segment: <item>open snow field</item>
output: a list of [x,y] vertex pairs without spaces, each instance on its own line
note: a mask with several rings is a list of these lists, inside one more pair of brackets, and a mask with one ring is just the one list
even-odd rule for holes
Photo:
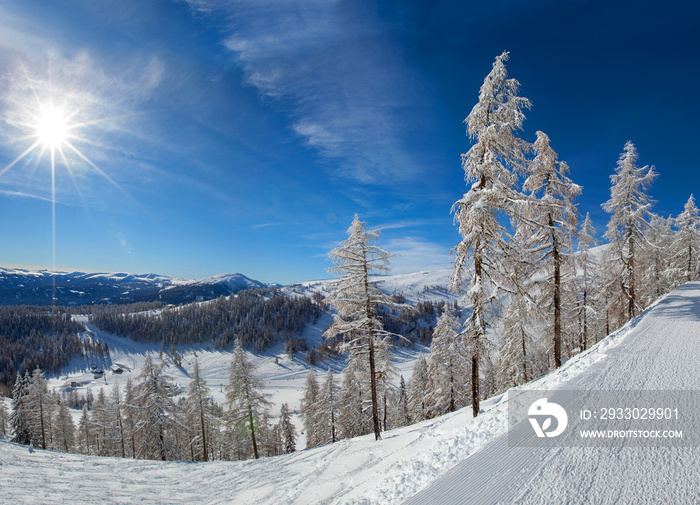
[[[700,454],[696,448],[584,448],[526,449],[508,448],[506,440],[508,398],[529,389],[700,389],[700,283],[690,283],[672,292],[632,322],[587,351],[568,361],[562,368],[538,380],[482,403],[484,412],[474,420],[469,407],[449,415],[385,433],[382,441],[374,441],[372,435],[288,455],[254,461],[194,463],[160,462],[91,457],[36,450],[4,442],[0,443],[0,503],[230,503],[253,504],[303,503],[398,504],[412,497],[411,503],[696,503],[700,492]],[[306,372],[300,369],[298,379],[290,369],[289,381],[302,381]],[[124,349],[124,359],[139,354],[137,349]]]

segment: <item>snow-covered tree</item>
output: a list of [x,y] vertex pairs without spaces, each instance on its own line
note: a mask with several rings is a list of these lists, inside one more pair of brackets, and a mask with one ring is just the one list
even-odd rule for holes
[[382,293],[369,279],[370,274],[382,274],[388,272],[390,254],[372,243],[378,240],[379,232],[375,230],[365,230],[365,225],[356,214],[348,231],[350,237],[341,243],[341,247],[333,249],[329,255],[335,266],[328,270],[341,276],[327,300],[337,311],[331,325],[324,333],[325,338],[332,338],[339,335],[349,338],[348,349],[351,354],[364,356],[368,363],[373,428],[376,440],[380,438],[380,427],[378,381],[385,370],[379,369],[376,357],[377,348],[386,336],[392,335],[383,329],[382,322],[376,314],[376,308],[384,306],[398,306],[390,297]]
[[596,245],[597,241],[595,238],[596,232],[591,222],[590,215],[587,213],[578,235],[578,247],[577,264],[580,271],[578,278],[579,289],[578,298],[579,342],[579,347],[581,351],[586,350],[591,342],[590,334],[591,324],[591,319],[596,317],[596,313],[593,302],[594,298],[592,290],[594,286],[593,282],[596,265],[590,251],[591,247]]
[[409,381],[408,392],[408,409],[412,422],[419,422],[428,418],[428,405],[426,395],[428,388],[429,379],[427,362],[422,352],[412,367],[412,375]]
[[371,409],[367,407],[371,401],[366,386],[368,379],[368,368],[366,360],[362,355],[351,354],[348,358],[343,377],[339,398],[339,438],[351,438],[372,432],[372,424]]
[[94,441],[97,450],[97,454],[101,456],[110,456],[115,455],[112,450],[113,441],[111,437],[112,426],[113,420],[110,415],[110,409],[104,389],[100,388],[98,392],[97,397],[93,405],[92,413],[90,419],[92,424],[91,429],[94,436]]
[[569,169],[567,164],[559,160],[556,152],[551,148],[549,136],[538,130],[534,148],[536,155],[528,167],[528,176],[523,185],[523,189],[529,193],[530,198],[524,215],[533,232],[529,245],[535,255],[534,262],[542,275],[537,292],[538,307],[546,313],[546,320],[551,321],[544,332],[552,336],[552,361],[555,368],[561,367],[562,359],[562,304],[563,288],[567,268],[570,278],[573,278],[573,266],[569,260],[572,249],[571,241],[577,232],[578,213],[572,200],[581,192],[581,187],[573,183],[567,176]]
[[28,421],[28,425],[34,444],[44,449],[49,448],[51,441],[51,433],[53,410],[53,402],[48,390],[47,382],[42,371],[38,368],[33,371],[27,395],[24,402],[24,406]]
[[403,376],[401,374],[397,400],[397,406],[394,421],[394,425],[398,427],[409,425],[411,421],[408,406],[408,395],[406,383]]
[[651,213],[645,237],[650,245],[643,251],[642,260],[645,267],[641,273],[640,277],[643,288],[641,297],[643,306],[647,306],[664,294],[672,290],[682,281],[679,277],[680,272],[673,260],[673,249],[672,245],[673,235],[672,227],[675,220],[671,217],[665,218]]
[[306,377],[303,396],[301,402],[301,414],[303,421],[304,429],[306,436],[306,444],[307,448],[312,448],[322,444],[321,440],[322,436],[320,432],[319,419],[319,412],[318,405],[320,388],[314,373],[310,370]]
[[73,450],[75,438],[75,427],[72,416],[65,402],[61,402],[58,408],[58,411],[53,424],[53,448],[68,452]]
[[6,435],[8,430],[9,424],[9,413],[4,400],[0,397],[0,434]]
[[12,404],[11,402],[12,412],[10,418],[10,425],[13,435],[12,441],[16,443],[27,445],[31,444],[32,436],[30,429],[28,412],[27,407],[27,397],[29,392],[30,380],[28,373],[23,376],[18,373],[16,379],[13,391]]
[[673,267],[679,272],[683,282],[697,279],[700,254],[700,220],[698,208],[696,207],[693,195],[691,194],[684,207],[684,211],[675,219],[676,232],[671,246]]
[[323,445],[336,442],[338,438],[337,433],[337,429],[339,402],[339,393],[332,370],[329,368],[323,385],[320,389],[318,396],[316,414],[319,422],[316,428],[319,444]]
[[515,79],[507,78],[505,63],[509,54],[504,51],[495,61],[480,90],[479,100],[465,120],[468,127],[468,136],[475,144],[461,157],[466,181],[472,185],[467,193],[453,205],[452,211],[462,239],[454,249],[455,261],[450,287],[454,292],[463,293],[466,281],[471,280],[465,295],[466,303],[472,307],[472,312],[466,321],[462,332],[469,345],[471,356],[471,372],[473,415],[478,416],[480,399],[479,372],[480,357],[487,329],[493,316],[489,308],[497,298],[499,289],[508,281],[503,278],[508,269],[504,266],[509,256],[509,236],[504,223],[515,218],[517,213],[514,203],[522,199],[516,188],[517,173],[525,169],[528,144],[516,135],[524,120],[523,109],[529,108],[530,101],[517,95],[519,84]]
[[122,458],[126,457],[126,447],[124,421],[121,392],[118,382],[111,388],[109,406],[111,421],[110,425],[111,429],[110,435],[114,446],[114,453]]
[[469,403],[469,393],[466,379],[469,375],[468,362],[462,354],[462,348],[459,341],[458,332],[460,328],[460,323],[449,310],[445,310],[438,320],[434,330],[427,365],[428,382],[426,392],[427,413],[430,418],[449,412],[453,412]]
[[614,301],[621,299],[626,303],[617,309],[623,311],[623,320],[628,320],[637,315],[642,307],[639,302],[640,276],[645,269],[645,265],[640,264],[641,251],[650,246],[646,236],[652,201],[646,191],[657,176],[653,166],[637,167],[638,154],[633,143],[628,141],[617,163],[615,173],[611,177],[611,198],[601,206],[611,215],[605,236],[610,242],[610,250],[613,260],[612,284],[608,285],[608,290],[613,292],[610,299]]
[[282,439],[282,450],[284,454],[289,454],[296,451],[296,430],[291,420],[291,419],[288,403],[283,403],[281,407],[280,414],[279,429]]
[[137,452],[136,443],[138,411],[135,401],[135,392],[131,377],[128,377],[125,385],[124,392],[123,427],[124,431],[125,445],[129,457],[133,458],[137,458]]
[[229,382],[225,388],[227,412],[226,419],[229,426],[239,428],[245,431],[251,440],[254,458],[258,459],[260,455],[256,435],[263,426],[263,418],[271,404],[267,398],[269,395],[263,393],[263,382],[255,373],[256,368],[246,357],[242,348],[238,344],[234,351],[229,374]]
[[175,420],[177,407],[170,396],[172,389],[168,378],[162,374],[162,367],[153,363],[151,356],[147,355],[140,374],[137,379],[139,381],[134,390],[135,395],[134,400],[137,409],[136,430],[139,440],[136,450],[137,457],[144,459],[172,460],[177,458],[177,444],[175,438],[175,432],[178,428]]
[[92,446],[93,448],[93,436],[91,432],[91,424],[89,416],[87,404],[84,404],[79,422],[77,437],[78,449],[80,453],[88,455],[93,453]]
[[209,461],[211,453],[211,439],[216,423],[213,407],[210,397],[210,391],[201,375],[198,360],[195,359],[184,410],[187,421],[192,437],[188,444],[194,461]]
[[507,297],[506,302],[498,332],[501,337],[498,344],[496,365],[497,371],[497,388],[501,390],[528,382],[536,376],[532,362],[535,342],[534,334],[539,320],[539,315],[533,302],[525,295],[514,294]]

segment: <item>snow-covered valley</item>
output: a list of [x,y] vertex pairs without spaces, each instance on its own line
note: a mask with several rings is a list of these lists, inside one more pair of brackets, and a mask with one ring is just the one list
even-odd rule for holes
[[[174,503],[400,503],[415,496],[413,503],[693,503],[700,494],[700,459],[695,448],[589,448],[525,449],[508,447],[505,441],[508,403],[519,391],[531,389],[699,389],[700,379],[696,372],[700,365],[700,283],[689,283],[670,293],[630,323],[585,352],[569,360],[561,369],[498,397],[482,402],[483,413],[474,420],[469,407],[448,415],[384,433],[380,442],[369,435],[283,456],[238,462],[181,463],[90,457],[33,449],[3,441],[0,453],[0,501],[6,503]],[[274,402],[298,399],[307,367],[285,357],[275,364],[276,350],[254,358]],[[219,352],[195,347],[183,353],[185,371],[195,351],[213,391],[226,374],[228,359]],[[136,368],[147,350],[124,339],[102,335],[109,340],[112,360]],[[397,360],[409,369],[416,354],[407,353]],[[176,380],[184,386],[186,373]],[[108,375],[107,383],[117,380]]]

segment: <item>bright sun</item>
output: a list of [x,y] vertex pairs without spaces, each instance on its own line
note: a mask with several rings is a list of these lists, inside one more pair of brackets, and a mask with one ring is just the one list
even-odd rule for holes
[[54,109],[46,109],[36,123],[36,135],[41,144],[47,147],[55,148],[59,147],[65,143],[68,137],[68,131],[67,120],[61,111]]

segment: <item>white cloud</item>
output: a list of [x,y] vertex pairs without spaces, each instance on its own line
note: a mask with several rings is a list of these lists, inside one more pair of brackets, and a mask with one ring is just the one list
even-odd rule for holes
[[417,93],[413,85],[417,78],[404,64],[396,44],[386,35],[370,10],[360,11],[358,5],[329,0],[288,0],[284,1],[240,0],[229,2],[198,0],[190,0],[190,7],[208,14],[224,11],[230,20],[225,44],[245,73],[247,80],[266,98],[279,101],[290,117],[292,130],[302,137],[306,143],[336,167],[335,175],[366,183],[389,184],[414,177],[419,167],[408,153],[411,147],[405,140],[407,129],[413,127],[402,123],[403,108],[416,102]]
[[391,253],[396,255],[391,260],[391,274],[397,274],[410,273],[420,271],[447,268],[451,266],[449,249],[439,245],[417,237],[405,237],[403,238],[391,239],[379,245],[384,249]]

